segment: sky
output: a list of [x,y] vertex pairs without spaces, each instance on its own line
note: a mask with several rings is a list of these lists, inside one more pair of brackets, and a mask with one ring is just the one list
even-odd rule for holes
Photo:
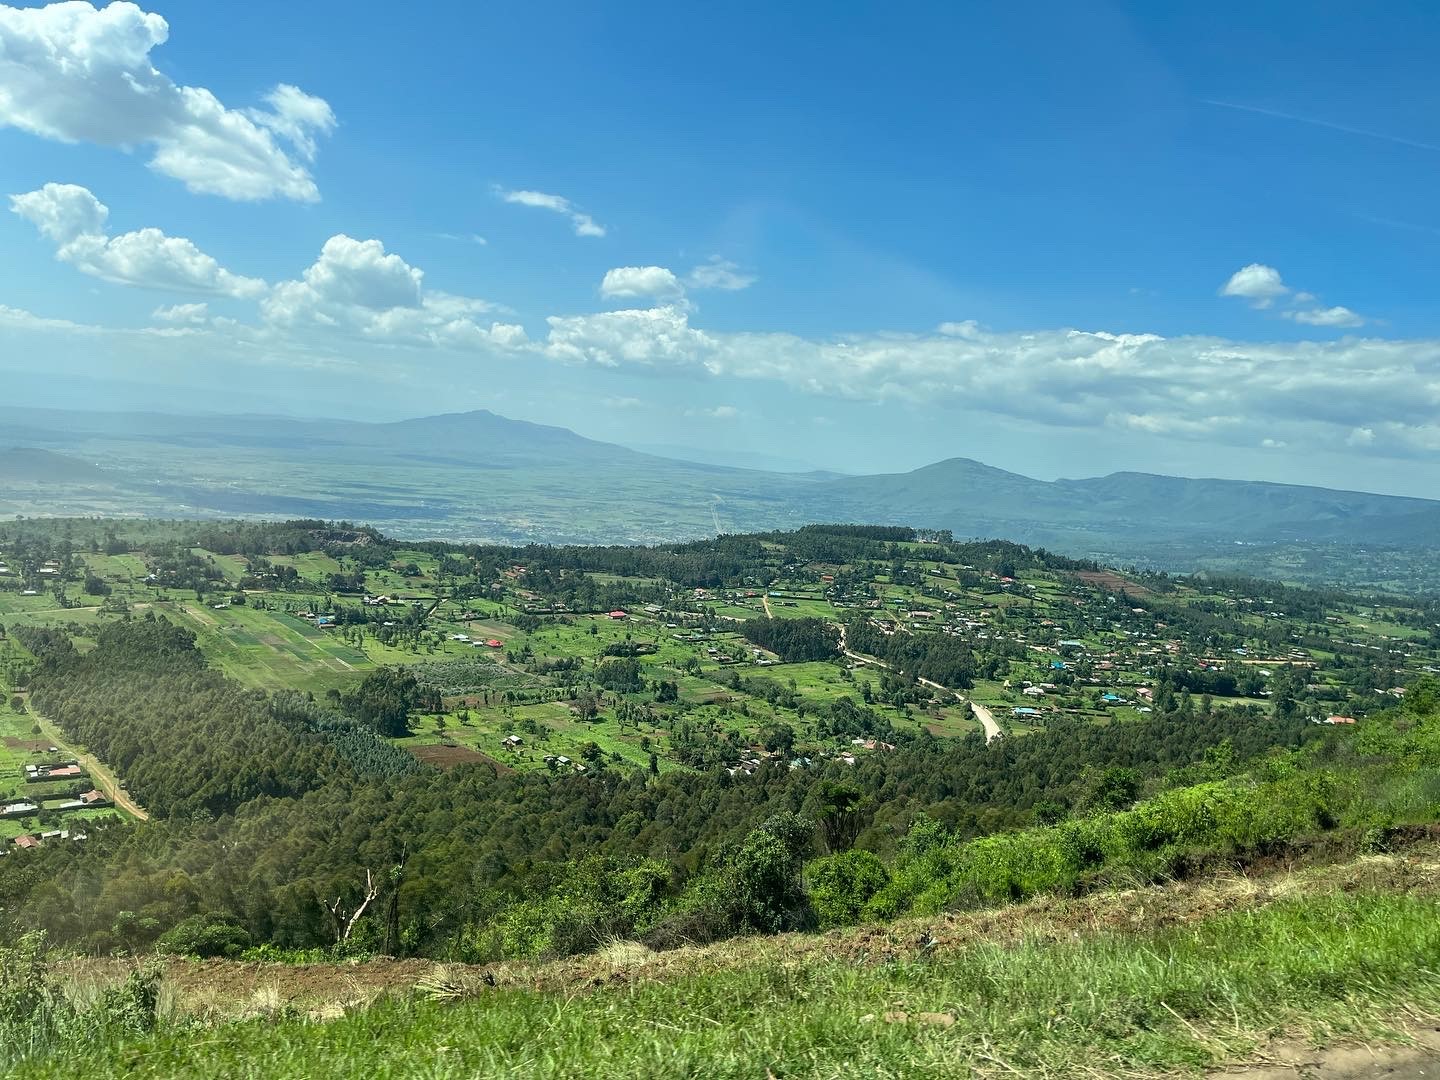
[[1440,496],[1440,203],[1440,11],[1425,3],[579,4],[168,3],[154,3],[0,5],[0,399],[17,405],[275,413],[380,420],[481,408],[631,445],[705,448],[853,472],[899,471],[957,455],[1046,479],[1128,469]]

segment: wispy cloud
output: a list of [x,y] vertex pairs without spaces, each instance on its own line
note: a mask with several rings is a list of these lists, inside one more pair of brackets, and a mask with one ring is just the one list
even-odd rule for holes
[[1203,104],[1314,126],[1347,134],[1440,153],[1440,145],[1324,120],[1267,108],[1213,99],[1201,99]]
[[601,238],[607,234],[606,228],[597,222],[588,214],[581,211],[567,198],[553,194],[530,190],[511,190],[496,188],[497,194],[506,203],[548,210],[569,217],[576,236]]
[[433,234],[437,239],[457,242],[470,243],[480,246],[488,246],[488,241],[484,236],[472,233],[462,234],[444,232]]

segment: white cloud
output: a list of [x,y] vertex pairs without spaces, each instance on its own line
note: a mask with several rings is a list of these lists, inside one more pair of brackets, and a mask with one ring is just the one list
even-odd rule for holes
[[689,327],[687,313],[679,306],[668,305],[657,308],[625,310],[578,316],[553,316],[547,319],[550,330],[542,351],[552,359],[573,364],[594,364],[606,367],[634,366],[659,371],[670,371],[704,367],[719,345],[717,340]]
[[[1272,267],[1261,264],[1250,264],[1233,274],[1220,291],[1221,295],[1247,299],[1257,309],[1270,308],[1276,299],[1288,296],[1292,305],[1315,304],[1318,298],[1308,291],[1292,291],[1283,281],[1279,272]],[[1342,306],[1301,309],[1295,307],[1279,313],[1282,317],[1305,325],[1330,328],[1350,328],[1365,325],[1368,320],[1350,309]]]
[[510,350],[523,346],[527,339],[523,326],[496,321],[485,327],[474,317],[499,310],[488,301],[423,290],[424,272],[387,250],[379,239],[358,240],[342,234],[327,239],[317,260],[297,279],[277,284],[261,304],[261,316],[271,328],[339,332],[386,344],[441,346],[464,350],[488,345]]
[[1346,328],[1363,326],[1367,320],[1357,313],[1343,306],[1336,306],[1328,308],[1319,308],[1308,310],[1283,311],[1283,316],[1303,324],[1321,327],[1333,327]]
[[755,275],[743,272],[738,265],[717,255],[712,257],[708,262],[692,269],[687,277],[686,282],[691,288],[735,291],[747,288],[758,280]]
[[100,9],[79,0],[28,9],[0,5],[0,126],[12,126],[41,137],[68,143],[90,142],[127,151],[145,145],[153,150],[150,167],[182,182],[192,191],[245,201],[281,197],[302,201],[316,201],[319,192],[304,162],[314,158],[316,137],[332,131],[336,119],[327,103],[284,83],[267,95],[268,110],[226,108],[209,89],[178,85],[154,67],[149,54],[170,36],[165,18],[124,1]]
[[1364,427],[1357,427],[1350,432],[1346,439],[1346,444],[1355,447],[1362,447],[1372,445],[1375,440],[1375,433],[1372,428]]
[[508,203],[542,209],[564,215],[570,219],[575,235],[583,237],[604,237],[607,231],[605,227],[596,222],[589,214],[582,212],[569,200],[562,196],[530,190],[513,190],[497,189],[497,193],[502,200]]
[[1267,439],[1296,446],[1333,446],[1358,429],[1372,430],[1376,452],[1421,452],[1440,412],[1440,344],[1429,341],[1346,340],[1249,343],[1206,337],[1180,337],[1067,330],[1002,333],[967,326],[965,335],[877,333],[814,339],[780,333],[720,333],[691,326],[690,313],[675,304],[645,309],[551,318],[543,353],[561,362],[705,379],[712,376],[773,381],[813,395],[862,401],[902,401],[922,406],[970,409],[1041,424],[1077,428],[1107,427],[1181,439],[1199,439],[1254,446]]
[[159,321],[175,324],[199,325],[207,322],[209,317],[208,304],[201,302],[164,306],[157,308],[152,312],[152,317]]
[[40,189],[11,197],[11,211],[31,222],[45,236],[57,244],[56,258],[85,273],[111,282],[149,288],[223,295],[239,298],[257,298],[268,289],[264,281],[232,274],[188,239],[171,237],[156,228],[146,228],[112,237],[105,235],[109,209],[84,187],[50,183]]
[[608,298],[641,298],[648,297],[667,299],[683,296],[685,289],[674,273],[667,268],[656,266],[620,267],[606,271],[600,287],[601,296]]
[[1219,291],[1222,296],[1243,298],[1250,301],[1254,308],[1268,308],[1276,298],[1289,294],[1290,289],[1283,282],[1280,274],[1275,268],[1262,264],[1252,263],[1235,272]]
[[601,400],[601,404],[608,408],[625,410],[641,408],[644,404],[642,399],[630,396],[607,396]]
[[973,338],[978,336],[980,329],[978,322],[974,320],[966,320],[958,322],[952,321],[940,323],[936,330],[937,334],[948,337]]

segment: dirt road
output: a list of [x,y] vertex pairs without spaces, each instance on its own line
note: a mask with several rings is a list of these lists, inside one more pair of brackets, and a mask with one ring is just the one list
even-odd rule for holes
[[[939,692],[953,695],[956,700],[963,704],[967,703],[984,730],[987,744],[1004,734],[987,707],[968,699],[960,692],[928,679],[918,677],[917,682]],[[843,655],[860,663],[888,669],[889,665],[883,661],[857,653],[849,649],[846,638],[846,631],[843,624],[836,624],[840,634],[840,644]]]
[[144,821],[149,819],[149,814],[125,792],[112,771],[92,754],[80,751],[67,742],[59,730],[53,723],[41,716],[31,706],[30,715],[41,729],[42,734],[54,745],[73,757],[86,769],[99,789],[120,809],[138,820]]

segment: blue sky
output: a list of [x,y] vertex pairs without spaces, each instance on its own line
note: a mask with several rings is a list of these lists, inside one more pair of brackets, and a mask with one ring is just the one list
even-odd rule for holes
[[268,411],[381,419],[481,407],[619,442],[723,448],[856,471],[899,470],[957,454],[1044,477],[1132,469],[1284,480],[1431,495],[1440,488],[1440,334],[1437,329],[1435,176],[1440,162],[1440,16],[1427,4],[646,5],[380,5],[0,5],[0,377],[17,403]]

